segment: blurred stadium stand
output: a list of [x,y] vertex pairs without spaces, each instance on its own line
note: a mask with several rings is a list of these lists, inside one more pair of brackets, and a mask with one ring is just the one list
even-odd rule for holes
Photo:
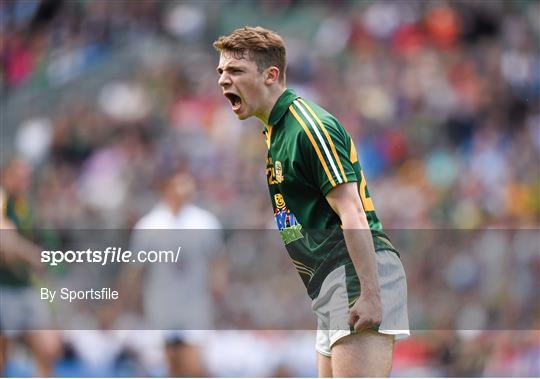
[[[53,1],[0,1],[1,38],[0,61],[1,162],[16,154],[26,157],[36,168],[31,196],[38,225],[50,229],[89,228],[128,229],[154,203],[153,172],[162,158],[186,160],[198,179],[197,203],[217,214],[226,228],[269,228],[272,220],[262,168],[266,150],[257,121],[238,122],[217,87],[216,55],[210,44],[217,37],[247,23],[272,28],[284,36],[288,50],[288,84],[302,95],[320,103],[339,117],[356,142],[378,213],[392,237],[392,229],[537,229],[540,225],[540,9],[538,1],[351,1],[317,2],[293,0],[277,1],[64,1],[55,6]],[[540,325],[537,289],[540,267],[537,235],[520,244],[504,236],[492,239],[486,234],[484,248],[472,249],[472,255],[449,253],[443,263],[426,258],[425,253],[403,252],[405,266],[410,267],[411,317],[428,324],[410,339],[397,345],[394,376],[539,376]],[[314,376],[310,334],[288,338],[277,332],[246,334],[236,339],[220,331],[206,346],[212,374],[240,376],[275,375]],[[437,324],[419,310],[431,311],[426,290],[431,285],[471,289],[471,304],[491,295],[487,284],[506,273],[509,280],[515,279],[514,293],[518,298],[502,305],[522,304],[518,313],[532,315],[532,331],[436,331]],[[139,355],[128,348],[156,338],[140,332],[140,341],[125,343],[126,337],[96,334],[90,337],[66,332],[66,355],[58,367],[58,375],[165,375],[160,357]],[[116,346],[114,362],[77,352],[77,338],[86,338],[99,346]],[[31,374],[31,359],[19,345],[9,365],[12,375]],[[303,341],[291,358],[270,363],[261,358],[272,345],[290,353],[296,341]],[[211,360],[219,355],[218,338],[231,341],[227,364]],[[495,249],[506,266],[502,272],[483,251]],[[250,351],[254,363],[242,366],[242,351]],[[527,246],[517,257],[500,249]],[[437,269],[447,274],[436,281],[429,275]],[[463,267],[472,268],[465,279]]]

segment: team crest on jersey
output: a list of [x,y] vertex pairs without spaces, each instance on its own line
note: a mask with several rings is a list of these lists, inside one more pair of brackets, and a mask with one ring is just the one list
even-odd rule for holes
[[279,193],[274,195],[275,206],[274,209],[274,214],[279,231],[282,239],[285,244],[288,244],[303,237],[301,232],[302,226],[297,220],[295,216],[291,211],[286,205],[283,196]]
[[274,165],[275,169],[275,177],[277,182],[280,183],[284,181],[282,164],[280,161],[276,161]]

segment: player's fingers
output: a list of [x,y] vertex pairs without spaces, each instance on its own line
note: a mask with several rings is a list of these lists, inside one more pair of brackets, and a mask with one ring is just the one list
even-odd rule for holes
[[380,324],[380,321],[378,317],[374,317],[370,316],[372,317],[367,317],[366,320],[367,327],[372,327],[376,326]]
[[368,321],[364,318],[359,318],[354,325],[354,329],[356,332],[360,332],[367,328],[369,325]]
[[354,326],[358,319],[358,315],[356,311],[355,310],[351,310],[349,313],[348,320],[348,325],[352,327]]

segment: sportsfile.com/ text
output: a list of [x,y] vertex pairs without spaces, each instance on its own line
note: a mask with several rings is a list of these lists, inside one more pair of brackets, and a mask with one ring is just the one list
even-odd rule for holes
[[110,263],[177,263],[180,256],[181,247],[179,246],[176,251],[170,250],[140,250],[135,254],[129,250],[124,250],[120,247],[108,247],[104,250],[93,250],[89,249],[83,250],[69,250],[65,251],[57,250],[53,251],[45,250],[41,252],[41,262],[49,264],[51,266],[56,266],[61,263],[97,263],[103,266]]

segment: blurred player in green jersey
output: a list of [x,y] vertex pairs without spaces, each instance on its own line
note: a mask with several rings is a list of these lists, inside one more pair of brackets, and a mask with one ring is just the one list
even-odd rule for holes
[[1,256],[0,265],[0,292],[2,300],[2,309],[0,313],[0,374],[4,368],[8,355],[8,342],[14,338],[22,335],[34,356],[37,376],[51,376],[53,372],[53,366],[61,351],[61,344],[58,332],[51,330],[43,330],[50,327],[50,313],[46,304],[39,300],[39,290],[31,285],[31,274],[41,274],[44,267],[40,261],[40,247],[31,242],[27,238],[32,229],[32,220],[29,203],[26,199],[26,193],[30,184],[30,168],[23,160],[15,158],[9,161],[3,169],[2,178],[2,186],[0,190],[0,204],[1,208],[0,227],[2,235],[0,251]]
[[298,96],[286,86],[286,52],[282,38],[274,32],[261,28],[244,27],[214,41],[214,47],[221,53],[217,70],[220,88],[231,104],[232,110],[242,121],[254,115],[264,123],[268,152],[266,168],[267,180],[277,226],[293,263],[307,288],[318,323],[316,348],[318,352],[318,370],[320,376],[388,376],[391,369],[394,339],[409,336],[405,275],[398,253],[384,232],[373,205],[352,139],[334,116],[319,106]]

